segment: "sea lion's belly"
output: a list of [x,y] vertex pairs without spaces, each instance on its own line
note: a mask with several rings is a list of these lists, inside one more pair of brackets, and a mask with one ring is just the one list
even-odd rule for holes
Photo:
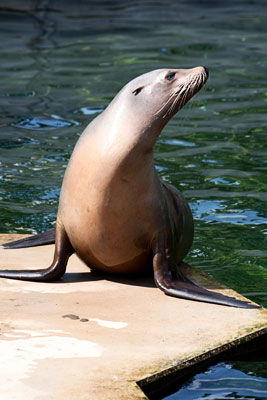
[[85,185],[78,184],[70,189],[69,184],[62,192],[58,216],[65,229],[72,246],[79,257],[91,268],[117,273],[136,273],[151,267],[151,233],[156,232],[160,224],[157,217],[162,215],[151,202],[154,196],[144,194],[137,196],[130,189],[121,185],[119,191],[111,186],[106,190],[100,187],[87,193],[83,192]]
[[111,215],[112,210],[100,211],[98,207],[97,209],[88,214],[80,213],[76,213],[75,221],[68,220],[64,225],[70,241],[75,251],[78,255],[89,267],[105,271],[117,273],[135,273],[149,267],[151,264],[151,255],[149,243],[150,242],[149,235],[143,224],[138,224],[139,218],[134,219],[125,217],[122,213],[116,217]]

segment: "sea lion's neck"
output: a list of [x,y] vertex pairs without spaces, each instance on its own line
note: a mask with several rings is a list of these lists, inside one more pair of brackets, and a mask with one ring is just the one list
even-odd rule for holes
[[111,153],[120,157],[129,159],[139,154],[147,155],[147,153],[153,153],[155,143],[167,121],[161,118],[158,118],[153,115],[149,115],[149,109],[145,120],[130,110],[124,110],[124,103],[119,107],[111,103],[109,107],[95,120],[92,123],[91,130],[94,130],[95,124],[97,127],[97,135],[101,140],[103,152]]
[[[126,111],[122,102],[120,108],[111,103],[107,109],[94,120],[88,126],[81,138],[79,146],[86,148],[87,155],[87,159],[90,164],[98,154],[98,159],[102,159],[102,162],[97,164],[100,168],[106,168],[110,179],[113,180],[112,176],[121,179],[129,180],[133,181],[144,175],[154,174],[153,156],[155,143],[162,129],[166,122],[151,116],[151,122],[147,117],[146,121],[142,120],[130,110]],[[92,154],[89,159],[88,154]]]
[[102,149],[104,155],[110,159],[113,166],[114,177],[133,182],[137,180],[140,181],[154,174],[154,165],[153,161],[154,151],[154,146],[159,133],[149,131],[144,131],[142,135],[133,129],[131,132],[131,137],[129,137],[129,132],[125,137],[125,132],[123,132],[124,136],[117,136],[117,134],[109,138],[111,140],[106,143],[107,147]]

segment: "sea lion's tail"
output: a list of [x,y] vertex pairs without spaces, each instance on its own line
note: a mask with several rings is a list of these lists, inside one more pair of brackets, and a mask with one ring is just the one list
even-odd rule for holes
[[31,236],[20,239],[15,241],[4,243],[2,246],[7,249],[14,249],[39,246],[53,244],[55,243],[55,229],[51,230],[47,231]]
[[261,307],[244,301],[202,288],[198,286],[183,275],[181,271],[179,271],[179,277],[173,278],[171,274],[168,261],[164,255],[160,253],[155,253],[153,261],[154,277],[157,287],[163,291],[167,295],[174,297],[222,305],[233,307],[252,309]]

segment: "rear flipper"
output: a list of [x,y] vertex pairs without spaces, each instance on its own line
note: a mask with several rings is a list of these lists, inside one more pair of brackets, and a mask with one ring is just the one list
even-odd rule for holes
[[211,303],[235,307],[246,308],[250,309],[259,307],[240,300],[201,288],[196,285],[187,278],[179,271],[179,278],[173,279],[170,266],[166,257],[161,253],[156,253],[153,259],[154,279],[157,286],[160,289],[167,295],[175,297],[198,301]]
[[74,252],[64,228],[64,227],[57,224],[56,236],[55,249],[53,262],[50,267],[46,269],[34,270],[4,270],[0,271],[0,277],[5,278],[28,281],[46,282],[59,280],[64,274],[66,270],[66,266],[69,258]]
[[13,249],[30,247],[46,245],[55,243],[55,235],[56,229],[53,229],[42,233],[27,237],[14,241],[3,244],[2,246],[7,249]]

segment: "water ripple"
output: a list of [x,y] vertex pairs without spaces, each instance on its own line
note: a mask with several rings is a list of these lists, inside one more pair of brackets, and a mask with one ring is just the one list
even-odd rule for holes
[[259,213],[253,210],[235,209],[228,208],[228,206],[226,202],[218,200],[217,201],[207,200],[199,200],[195,202],[190,204],[191,209],[196,220],[199,219],[208,222],[215,222],[237,224],[248,225],[252,225],[267,224],[267,218],[259,215]]
[[210,198],[214,197],[219,198],[225,198],[229,199],[234,198],[252,198],[260,200],[266,202],[267,200],[267,193],[265,192],[261,193],[261,192],[254,191],[232,192],[233,191],[229,192],[220,191],[216,189],[213,189],[209,190],[189,190],[183,191],[184,195],[189,198],[199,198],[197,199],[206,198]]
[[[192,381],[182,387],[180,391],[175,394],[166,397],[166,399],[173,400],[181,400],[185,399],[189,400],[200,399],[212,400],[219,399],[256,399],[266,399],[267,395],[267,380],[261,377],[254,376],[248,373],[241,372],[228,363],[221,363],[209,368],[203,373],[197,374]],[[238,366],[242,364],[238,362]]]
[[87,115],[92,115],[97,114],[103,112],[104,108],[105,107],[99,108],[101,107],[83,107],[79,110],[82,114]]
[[79,125],[79,123],[73,120],[68,120],[64,119],[59,116],[55,115],[51,115],[51,118],[47,117],[20,117],[20,119],[16,122],[12,122],[11,125],[12,126],[19,128],[34,130],[53,130],[55,129],[69,127],[73,125]]

